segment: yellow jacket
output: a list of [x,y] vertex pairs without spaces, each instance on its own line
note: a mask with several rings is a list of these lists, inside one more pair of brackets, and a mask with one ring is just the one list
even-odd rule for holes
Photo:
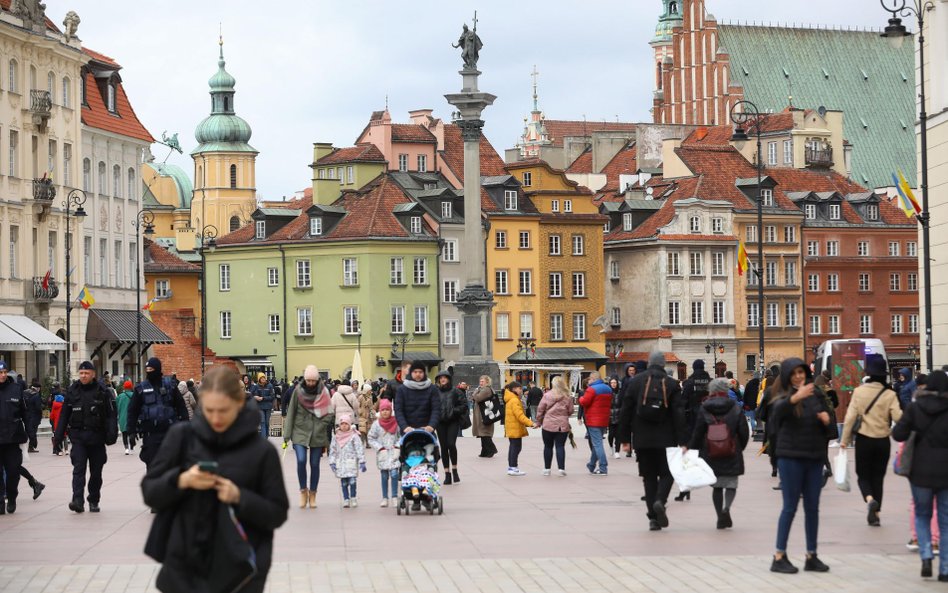
[[505,434],[506,438],[523,438],[528,436],[527,427],[533,427],[534,425],[524,412],[520,396],[509,390],[504,390],[505,416]]

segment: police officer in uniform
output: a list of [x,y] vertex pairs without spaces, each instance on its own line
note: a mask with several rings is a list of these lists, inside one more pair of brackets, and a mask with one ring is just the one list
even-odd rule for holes
[[[21,385],[9,375],[9,370],[5,361],[0,361],[0,514],[15,512],[22,459],[21,444],[27,442],[27,434],[25,424],[27,410]],[[5,496],[7,505],[2,504]]]
[[165,435],[173,423],[180,421],[186,421],[190,418],[182,395],[177,388],[177,383],[172,384],[171,379],[162,377],[162,365],[160,359],[152,356],[146,364],[146,379],[136,387],[128,408],[126,431],[138,433],[141,438],[140,458],[148,467],[156,455]]
[[118,433],[116,408],[114,400],[101,382],[97,381],[95,368],[91,362],[83,361],[79,366],[79,380],[68,387],[55,435],[55,443],[61,443],[68,427],[72,447],[70,455],[73,466],[73,497],[67,508],[77,513],[84,512],[84,494],[86,483],[86,465],[89,469],[88,498],[90,512],[98,514],[102,482],[102,471],[107,459],[106,446],[116,443]]

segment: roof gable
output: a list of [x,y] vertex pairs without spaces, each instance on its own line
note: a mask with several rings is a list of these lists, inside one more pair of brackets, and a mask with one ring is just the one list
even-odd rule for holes
[[[86,93],[86,100],[81,106],[81,122],[87,126],[120,135],[151,143],[155,140],[138,118],[131,105],[121,80],[116,76],[109,84],[113,84],[115,88],[115,112],[109,111],[100,86],[92,72],[85,68],[84,78]],[[95,61],[101,62],[117,70],[121,68],[113,59],[87,48],[83,48],[83,52]]]

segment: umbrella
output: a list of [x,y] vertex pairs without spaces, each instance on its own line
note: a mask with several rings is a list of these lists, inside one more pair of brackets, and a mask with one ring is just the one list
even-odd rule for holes
[[365,381],[363,368],[360,351],[356,349],[354,356],[350,378],[350,381],[356,380],[361,384]]

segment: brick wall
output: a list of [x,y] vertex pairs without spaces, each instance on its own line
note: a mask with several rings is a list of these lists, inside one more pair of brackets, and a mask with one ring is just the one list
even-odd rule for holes
[[[201,338],[195,335],[197,320],[193,309],[185,308],[152,312],[152,321],[173,340],[173,344],[154,345],[151,349],[152,355],[162,360],[163,371],[166,375],[177,374],[178,378],[184,380],[193,378],[198,379],[201,375]],[[231,359],[219,358],[208,348],[205,352],[205,367],[222,364],[236,368],[235,364]]]

